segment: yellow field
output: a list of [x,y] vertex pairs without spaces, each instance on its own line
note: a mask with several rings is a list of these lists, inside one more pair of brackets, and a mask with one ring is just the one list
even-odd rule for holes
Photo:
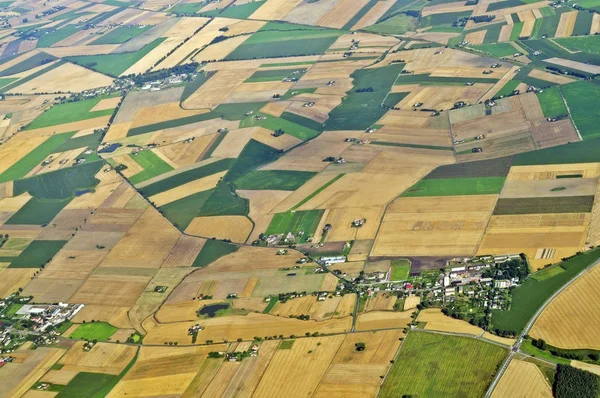
[[31,80],[16,87],[8,92],[15,93],[21,93],[25,94],[43,92],[71,91],[76,92],[94,88],[109,86],[113,83],[113,79],[101,74],[71,63],[66,63]]
[[556,38],[565,37],[570,37],[572,34],[574,29],[578,11],[574,10],[575,11],[568,12],[561,14],[558,26],[555,35]]
[[0,376],[3,381],[0,393],[7,397],[20,397],[24,395],[36,381],[40,379],[56,362],[62,356],[64,351],[57,348],[41,347],[34,351],[26,351],[26,345],[25,345],[15,352],[11,353],[11,356],[18,358],[14,364],[3,366],[0,370]]
[[[546,72],[541,70],[536,69],[532,69],[528,76],[539,79],[559,84],[567,84],[574,81],[571,78]],[[593,15],[598,15],[597,13]]]
[[413,311],[398,312],[380,311],[373,311],[359,315],[356,326],[357,330],[368,330],[392,328],[396,328],[400,329],[406,327],[412,320],[411,315]]
[[397,296],[390,294],[381,292],[372,297],[367,299],[367,302],[365,306],[365,312],[372,311],[389,311],[393,310],[394,305],[397,300]]
[[595,267],[577,280],[552,301],[548,307],[544,310],[534,325],[530,333],[531,337],[544,339],[548,344],[565,349],[600,349],[600,336],[597,332],[600,322],[600,297],[597,286],[600,281],[600,267]]
[[149,200],[157,206],[161,206],[200,192],[214,188],[227,171],[216,173],[207,177],[201,178],[160,193],[149,197]]
[[553,396],[551,388],[546,378],[539,368],[533,363],[513,359],[491,395],[492,398],[535,397],[551,398]]
[[295,396],[306,396],[315,391],[319,382],[343,341],[345,336],[332,336],[312,339],[299,339],[295,341],[291,349],[278,350],[273,357],[254,393],[255,396],[268,397]]
[[600,32],[600,14],[594,13],[590,30],[590,35],[594,35]]
[[225,351],[226,345],[215,345],[217,346],[193,347],[184,347],[173,349],[166,347],[141,347],[138,359],[132,368],[110,393],[107,397],[138,396],[167,395],[178,395],[183,393],[194,378],[201,367],[207,360],[208,351]]
[[[383,208],[338,208],[330,210],[324,222],[332,225],[332,229],[327,233],[326,241],[331,242],[370,239],[374,239],[383,213]],[[352,220],[363,218],[367,220],[363,226],[359,228],[352,227]]]
[[586,213],[569,213],[567,214],[542,214],[493,216],[490,220],[488,227],[478,250],[478,254],[499,254],[524,253],[528,256],[530,264],[533,269],[539,269],[548,264],[557,262],[561,258],[572,254],[580,250],[585,246],[586,234],[590,220],[590,215]]
[[158,268],[163,262],[169,254],[180,236],[179,232],[153,208],[148,208],[113,249],[101,264],[101,266],[108,267],[119,267],[126,263],[128,267],[153,267]]
[[218,158],[236,158],[239,156],[243,149],[256,132],[257,128],[253,127],[245,128],[234,130],[225,136],[217,148],[213,152],[212,156]]
[[18,268],[8,269],[0,269],[0,296],[5,297],[15,292],[20,288],[24,288],[31,279],[36,271],[36,269],[26,268]]
[[333,28],[341,28],[362,8],[368,3],[368,0],[338,0],[334,7],[316,22],[317,25],[330,27]]
[[429,309],[425,309],[420,312],[417,321],[420,322],[426,322],[425,329],[428,330],[433,330],[449,332],[475,335],[477,336],[482,334],[483,330],[466,322],[452,318],[443,314],[440,309],[434,308]]
[[393,202],[388,208],[371,255],[469,255],[474,253],[482,237],[486,224],[490,217],[496,202],[497,195],[483,195],[479,196],[430,197],[400,198]]
[[244,216],[217,216],[213,217],[197,217],[193,219],[185,231],[188,234],[207,237],[207,238],[228,239],[237,243],[244,243],[252,230],[253,226],[250,220]]
[[573,164],[546,165],[534,166],[512,166],[506,180],[549,180],[556,179],[559,175],[581,174],[583,178],[596,178],[600,176],[600,165],[597,163],[577,163]]
[[227,99],[234,90],[254,73],[254,69],[237,69],[235,70],[223,70],[219,71],[214,75],[186,100],[182,105],[186,109],[190,109],[213,108]]
[[132,325],[128,317],[128,313],[129,307],[113,306],[100,304],[96,305],[90,304],[92,305],[87,305],[73,318],[73,322],[80,323],[94,320],[106,322],[116,327],[123,328],[131,328]]
[[83,351],[84,341],[79,341],[74,344],[60,360],[59,363],[64,365],[61,370],[68,371],[95,372],[117,375],[131,362],[137,350],[136,347],[124,345],[103,343],[98,343],[89,351]]
[[420,304],[421,300],[419,296],[409,296],[405,298],[404,309],[404,311],[407,311],[416,308],[418,304]]
[[249,17],[250,19],[267,20],[280,20],[284,19],[286,15],[303,0],[267,0],[264,4]]
[[311,320],[307,321],[279,317],[252,312],[244,316],[230,316],[191,322],[181,322],[169,324],[158,324],[151,319],[147,319],[143,325],[148,334],[143,340],[149,344],[162,344],[165,340],[176,341],[180,344],[189,344],[191,338],[187,334],[187,330],[197,322],[206,327],[198,335],[198,341],[204,341],[208,339],[219,341],[225,338],[232,341],[238,338],[251,339],[255,336],[276,335],[282,334],[286,336],[295,335],[303,335],[307,332],[336,333],[342,333],[349,330],[351,326],[351,319],[348,317],[317,322]]

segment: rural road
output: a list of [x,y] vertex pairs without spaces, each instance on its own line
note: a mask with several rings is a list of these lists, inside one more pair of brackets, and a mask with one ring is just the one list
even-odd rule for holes
[[600,259],[598,259],[583,270],[558,290],[550,297],[549,297],[533,316],[526,326],[516,342],[512,348],[510,353],[499,372],[497,374],[487,391],[485,397],[490,398],[495,387],[501,378],[513,358],[520,350],[521,345],[525,337],[533,326],[535,322],[548,305],[561,293],[572,284],[592,268],[599,264],[600,264]]

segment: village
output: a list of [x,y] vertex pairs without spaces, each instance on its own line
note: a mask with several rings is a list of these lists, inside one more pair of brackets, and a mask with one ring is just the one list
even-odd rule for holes
[[[50,304],[26,304],[32,300],[32,296],[25,296],[21,297],[17,292],[5,298],[0,300],[0,354],[11,353],[27,341],[33,341],[36,346],[52,344],[56,342],[60,333],[56,330],[60,325],[74,317],[84,306],[83,304],[68,304],[64,303]],[[4,362],[0,357],[0,365]]]

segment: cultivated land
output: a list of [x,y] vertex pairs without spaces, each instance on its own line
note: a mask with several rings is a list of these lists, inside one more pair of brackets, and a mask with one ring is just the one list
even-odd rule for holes
[[[491,344],[469,338],[461,337],[443,336],[422,332],[413,332],[408,335],[400,350],[396,359],[382,386],[380,396],[414,395],[443,396],[448,394],[477,397],[482,395],[496,370],[499,365],[507,354],[507,350]],[[430,373],[432,368],[438,369],[434,378]]]
[[[552,362],[569,363],[560,355],[580,358],[574,365],[595,371],[597,350],[597,268],[586,269],[598,259],[600,171],[597,74],[600,67],[598,1],[555,4],[526,1],[286,0],[164,1],[89,0],[58,2],[0,1],[0,337],[0,358],[8,350],[15,361],[0,366],[0,397],[245,396],[375,397],[380,396],[484,396],[489,385],[493,396],[550,396],[555,368],[531,358],[532,353]],[[83,306],[56,328],[37,330],[39,307],[56,303]],[[518,339],[521,332],[544,341],[555,353],[535,348],[531,339]],[[500,366],[513,344],[515,352],[507,366]]]

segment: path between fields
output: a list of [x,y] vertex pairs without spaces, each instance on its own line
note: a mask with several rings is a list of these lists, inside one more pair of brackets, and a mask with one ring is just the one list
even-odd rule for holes
[[501,378],[516,353],[527,354],[520,351],[521,345],[525,337],[533,326],[541,314],[552,301],[567,288],[592,268],[599,264],[600,264],[600,259],[598,259],[583,270],[558,290],[550,297],[543,304],[537,311],[526,326],[515,344],[512,348],[511,352],[505,361],[502,367],[490,385],[486,393],[485,397],[490,398],[495,387]]

